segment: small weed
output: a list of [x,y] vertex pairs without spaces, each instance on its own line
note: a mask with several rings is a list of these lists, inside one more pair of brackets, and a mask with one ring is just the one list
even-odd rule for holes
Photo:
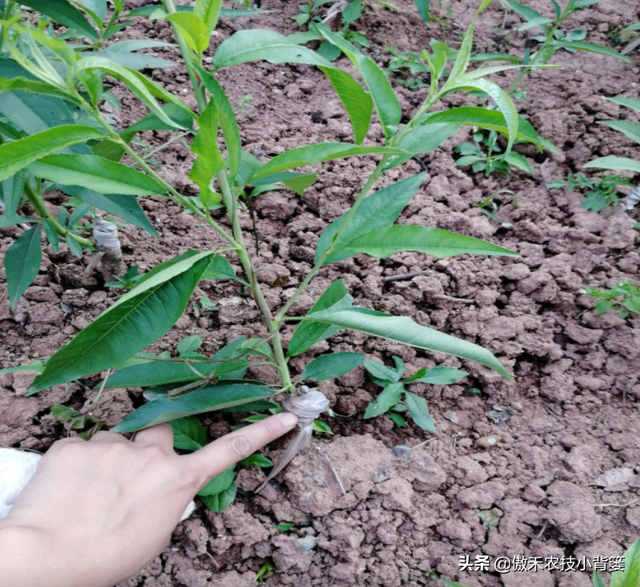
[[193,309],[195,317],[199,317],[205,312],[214,311],[218,311],[218,308],[215,303],[210,300],[206,294],[200,297],[198,302],[193,302]]
[[256,575],[254,581],[262,583],[273,574],[274,566],[273,562],[271,558],[267,558],[262,566]]
[[497,143],[498,135],[496,131],[483,132],[479,131],[473,134],[473,142],[468,142],[455,147],[454,152],[462,156],[455,162],[458,167],[471,167],[474,173],[484,171],[486,176],[495,173],[505,176],[511,175],[513,166],[533,176],[533,171],[527,159],[518,153],[513,152],[503,153],[501,148]]
[[570,191],[579,190],[586,193],[584,199],[581,204],[582,207],[593,212],[600,212],[608,207],[614,207],[618,205],[622,199],[618,191],[619,186],[635,186],[632,182],[619,175],[613,175],[605,176],[603,173],[599,179],[589,178],[579,173],[577,174],[569,174],[566,181],[553,181],[546,186],[550,189],[555,189],[566,188]]
[[611,309],[618,311],[623,318],[627,318],[630,312],[635,314],[640,313],[640,286],[628,280],[620,283],[609,290],[595,287],[590,287],[586,288],[586,295],[595,300],[599,300],[595,307],[595,313],[599,315]]
[[484,528],[490,530],[490,531],[496,529],[503,514],[500,510],[494,509],[490,510],[483,510],[478,512],[477,514]]
[[140,279],[144,275],[142,274],[138,275],[138,265],[134,265],[129,269],[123,277],[115,276],[116,282],[109,282],[105,283],[105,287],[116,288],[121,288],[127,291],[131,290]]
[[[480,208],[482,213],[489,218],[497,222],[505,228],[511,228],[511,224],[508,222],[503,220],[497,216],[497,214],[501,208],[508,203],[512,203],[514,208],[518,209],[518,202],[516,194],[510,190],[503,189],[493,193],[487,198],[475,206]],[[502,194],[507,194],[509,197],[504,204],[499,204],[494,200]]]
[[236,115],[241,115],[245,116],[249,114],[253,111],[255,107],[253,103],[254,101],[252,94],[246,94],[235,103],[231,104]]

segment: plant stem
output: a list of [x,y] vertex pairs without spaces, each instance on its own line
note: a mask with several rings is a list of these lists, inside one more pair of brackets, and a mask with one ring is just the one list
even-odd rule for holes
[[[183,36],[172,22],[172,28],[185,64],[194,92],[200,113],[206,108],[206,100],[203,88],[199,83],[199,79],[193,65],[192,55]],[[174,14],[176,10],[173,0],[162,0],[165,9],[168,14]]]
[[237,253],[250,285],[252,294],[267,324],[279,373],[285,390],[290,390],[293,386],[291,380],[286,358],[285,359],[279,328],[279,321],[275,319],[270,308],[258,283],[254,266],[248,253],[239,219],[236,199],[230,187],[225,172],[221,171],[217,175],[223,200],[232,224],[233,235],[239,246]]
[[24,191],[26,197],[40,217],[49,221],[54,227],[59,235],[67,238],[71,237],[84,247],[92,247],[92,241],[77,235],[73,233],[60,224],[51,214],[45,206],[43,201],[41,198],[28,182],[25,182]]

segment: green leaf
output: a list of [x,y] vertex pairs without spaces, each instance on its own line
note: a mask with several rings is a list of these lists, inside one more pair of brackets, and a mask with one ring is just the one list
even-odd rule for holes
[[603,313],[613,308],[613,302],[610,300],[601,300],[601,301],[597,303],[595,307],[595,311],[596,315],[602,314]]
[[374,105],[371,94],[367,92],[355,81],[351,75],[344,71],[338,69],[326,67],[320,67],[329,80],[341,101],[352,123],[356,144],[361,144],[368,132]]
[[166,19],[176,26],[187,44],[199,57],[207,48],[209,44],[209,37],[205,24],[201,18],[194,13],[182,12],[176,12],[166,16]]
[[384,382],[394,383],[399,381],[399,375],[397,371],[386,366],[382,363],[378,361],[369,359],[365,359],[364,364],[365,368],[375,381],[378,384],[382,386]]
[[54,253],[58,254],[60,239],[55,227],[49,219],[43,219],[42,224],[46,238],[51,245]]
[[10,246],[5,255],[4,263],[11,310],[15,309],[20,297],[33,282],[38,274],[42,257],[40,242],[40,228],[37,224],[25,232]]
[[373,231],[388,228],[398,217],[404,208],[413,197],[426,177],[426,172],[395,183],[367,197],[361,204],[338,239],[335,238],[343,224],[348,212],[330,224],[322,234],[318,242],[315,259],[317,263],[323,253],[331,246],[334,250],[325,261],[326,264],[346,259],[355,254],[342,250],[344,246],[357,238]]
[[399,383],[393,383],[384,388],[374,401],[369,404],[365,410],[364,419],[369,419],[380,415],[386,412],[398,403],[401,399],[401,395],[404,390],[403,384],[398,382]]
[[[624,97],[619,96],[621,97],[607,98],[607,100],[628,107],[640,112],[640,99],[636,99]],[[639,27],[640,29],[640,23],[638,23]]]
[[213,204],[215,200],[214,192],[211,188],[211,184],[215,175],[226,167],[226,163],[219,150],[217,143],[218,125],[219,127],[218,110],[214,103],[210,101],[198,120],[199,130],[191,145],[191,151],[198,156],[189,175],[190,179],[199,186],[201,199],[206,206]]
[[300,45],[275,31],[257,29],[238,31],[220,44],[217,48],[213,58],[212,66],[213,70],[258,60],[265,60],[272,64],[291,63],[307,64],[332,68],[332,64],[312,50]]
[[405,395],[407,407],[412,418],[419,427],[427,431],[434,433],[436,432],[436,427],[428,411],[428,407],[425,399],[413,393],[406,391]]
[[[445,123],[457,124],[468,126],[475,126],[489,130],[494,130],[507,137],[509,136],[509,129],[504,116],[501,112],[489,110],[478,107],[461,107],[435,113],[428,116],[422,123],[426,125]],[[523,140],[534,144],[540,147],[542,146],[542,142],[531,125],[521,117],[518,117],[518,129],[515,136],[519,140]]]
[[448,367],[435,367],[427,370],[423,368],[411,377],[405,380],[405,383],[422,383],[442,385],[446,385],[451,384],[467,376],[467,372]]
[[159,183],[145,174],[125,165],[100,157],[92,155],[61,154],[44,157],[28,166],[28,171],[37,177],[63,184],[69,184],[84,187],[103,194],[142,195],[149,195],[164,194],[165,190]]
[[533,9],[518,3],[513,0],[502,0],[506,5],[528,21],[538,18],[542,16],[539,12]]
[[615,170],[632,171],[635,173],[640,173],[640,161],[632,160],[634,159],[612,156],[607,156],[605,157],[598,158],[585,164],[582,168],[591,168]]
[[86,57],[81,59],[74,65],[77,73],[87,70],[98,69],[123,82],[132,93],[140,100],[159,118],[172,128],[183,128],[177,124],[166,114],[157,101],[159,99],[173,104],[195,118],[195,114],[178,98],[167,91],[159,85],[139,72],[121,65],[110,59],[102,57]]
[[210,264],[200,280],[223,279],[232,279],[237,280],[235,272],[233,268],[226,258],[221,255],[215,255],[212,259]]
[[194,12],[201,20],[205,25],[205,30],[207,38],[208,39],[216,28],[222,4],[222,0],[196,0],[194,7]]
[[224,384],[197,390],[182,396],[171,399],[160,397],[142,406],[133,412],[116,425],[112,430],[119,433],[135,431],[180,418],[241,405],[250,402],[273,395],[273,391],[266,387],[252,384]]
[[632,63],[633,59],[614,50],[603,46],[592,43],[581,41],[573,41],[569,42],[561,42],[557,44],[560,47],[595,53],[624,60]]
[[318,420],[314,420],[311,425],[313,430],[322,433],[333,434],[330,427],[325,422]]
[[69,126],[65,125],[43,131],[28,137],[0,145],[0,181],[7,179],[28,165],[52,153],[78,143],[93,139],[102,138],[102,134],[94,129],[83,126]]
[[[116,370],[110,377],[106,385],[111,388],[149,387],[196,381],[203,379],[195,373],[194,369],[204,377],[211,375],[217,365],[208,363],[195,361],[190,364],[193,369],[183,362],[167,362],[150,360]],[[194,357],[202,361],[207,357]]]
[[544,25],[549,24],[554,22],[553,19],[543,16],[539,16],[528,21],[516,29],[521,32],[536,27],[543,28]]
[[524,157],[518,153],[512,152],[502,156],[503,160],[507,162],[511,165],[531,175],[535,175],[534,174],[533,170],[528,160]]
[[210,496],[202,496],[201,499],[209,509],[217,513],[221,512],[234,501],[237,491],[237,486],[233,482],[226,490],[218,494]]
[[517,256],[517,253],[482,240],[454,233],[444,230],[418,226],[396,225],[384,230],[375,230],[342,245],[341,249],[355,254],[362,253],[379,258],[386,258],[395,253],[410,251],[416,251],[442,258],[464,254],[474,254],[506,256]]
[[359,353],[345,352],[341,352],[323,355],[316,358],[309,363],[304,370],[300,378],[303,380],[322,381],[337,378],[351,371],[359,366],[364,360],[364,355]]
[[385,316],[362,312],[357,309],[338,309],[310,313],[305,319],[355,330],[418,348],[448,354],[480,363],[493,369],[502,375],[506,380],[510,380],[509,373],[491,353],[482,347],[420,325],[407,317]]
[[488,80],[482,78],[478,79],[471,79],[461,76],[457,83],[448,86],[448,91],[467,90],[478,90],[486,93],[495,104],[503,115],[507,126],[508,142],[506,153],[509,153],[515,140],[516,140],[519,127],[519,117],[515,106],[509,95],[498,85]]
[[[314,322],[310,320],[304,320],[296,329],[292,338],[288,345],[287,357],[292,357],[296,356],[304,352],[317,342],[325,339],[339,331],[341,327],[336,327],[322,323]],[[343,280],[340,279],[333,282],[323,293],[311,309],[309,314],[327,310],[349,308],[353,302],[353,298],[349,295]]]
[[45,371],[35,379],[29,390],[29,394],[119,365],[166,333],[180,317],[186,308],[191,295],[210,260],[211,252],[198,253],[191,251],[159,266],[144,276],[132,290],[123,296],[70,342],[47,361]]
[[21,77],[10,79],[0,78],[0,91],[21,91],[30,92],[47,95],[69,100],[71,99],[69,94],[45,82],[35,81]]
[[600,574],[596,571],[594,571],[592,580],[593,584],[593,587],[606,587],[606,586]]
[[254,454],[240,461],[240,465],[246,467],[253,466],[257,466],[262,468],[274,466],[273,465],[272,461],[262,455],[258,454]]
[[40,360],[36,360],[33,364],[28,365],[24,365],[13,367],[8,368],[0,370],[0,374],[19,372],[26,371],[32,371],[41,373],[44,368],[44,363]]
[[179,342],[177,346],[177,349],[180,356],[184,355],[191,352],[196,351],[202,344],[202,338],[198,335],[192,335],[186,337]]
[[188,417],[175,420],[169,423],[172,426],[174,435],[174,447],[181,450],[194,451],[198,450],[206,444],[207,440],[207,435],[206,431],[200,422],[195,417]]
[[429,9],[430,0],[413,0],[416,5],[418,12],[420,16],[424,22],[428,23],[430,22]]
[[237,123],[233,109],[223,89],[214,77],[207,73],[203,70],[199,70],[204,85],[211,96],[211,100],[218,109],[218,118],[227,149],[231,177],[234,178],[238,170],[241,156],[241,141]]
[[445,587],[465,587],[460,584],[446,579],[443,579],[443,584],[444,582]]
[[391,158],[384,170],[387,170],[397,166],[407,161],[417,155],[432,151],[438,147],[458,130],[459,126],[454,124],[430,124],[417,127],[407,133],[396,146],[405,151],[405,154]]
[[19,222],[23,222],[27,219],[18,215],[17,213],[23,193],[25,181],[24,175],[14,175],[0,182],[0,188],[1,200],[4,205],[4,213],[0,218],[6,222],[5,227],[12,221],[12,225]]
[[177,128],[192,128],[194,120],[190,113],[172,103],[167,103],[160,108],[172,123],[168,125],[165,121],[154,114],[149,114],[131,126],[121,132],[121,136],[125,136],[131,133],[152,130],[174,130]]
[[347,27],[360,17],[362,13],[362,7],[361,0],[351,0],[342,13],[343,22],[346,28]]
[[288,522],[290,523],[283,523],[275,525],[274,528],[275,528],[282,531],[287,531],[294,527],[296,523],[292,522]]
[[99,35],[82,13],[66,0],[20,0],[20,4],[30,7],[34,10],[50,17],[59,23],[83,34],[95,41],[99,41]]
[[153,40],[127,40],[113,43],[101,51],[97,52],[83,52],[83,56],[87,57],[91,55],[108,58],[123,66],[136,70],[176,67],[176,63],[165,59],[161,59],[153,55],[136,53],[136,51],[149,48],[160,48],[173,46],[172,44]]
[[387,142],[394,135],[398,128],[402,113],[401,107],[388,79],[382,69],[368,57],[364,56],[351,44],[342,37],[334,33],[325,25],[320,24],[316,26],[317,30],[324,39],[339,48],[352,62],[361,74],[370,92],[378,114]]
[[636,142],[640,144],[640,124],[625,120],[606,120],[604,121],[599,121],[599,124],[604,124],[622,133]]
[[57,185],[62,192],[79,199],[85,203],[100,210],[103,210],[115,216],[119,216],[125,221],[146,231],[155,236],[159,235],[146,216],[140,205],[135,197],[131,196],[116,194],[101,194],[95,191],[77,186]]
[[634,587],[640,584],[640,539],[638,539],[627,550],[624,555],[625,562],[624,571],[618,571],[611,574],[610,587]]
[[228,489],[232,485],[235,475],[234,470],[234,466],[233,466],[211,479],[204,488],[199,491],[197,495],[202,496],[211,496],[216,495]]
[[402,427],[406,425],[406,421],[404,417],[400,414],[392,411],[393,412],[387,412],[386,415],[389,419],[391,419],[396,427]]
[[354,156],[362,156],[372,154],[405,154],[402,150],[390,147],[368,147],[358,146],[346,143],[320,143],[292,149],[275,157],[255,171],[247,183],[272,174],[294,168],[330,160]]

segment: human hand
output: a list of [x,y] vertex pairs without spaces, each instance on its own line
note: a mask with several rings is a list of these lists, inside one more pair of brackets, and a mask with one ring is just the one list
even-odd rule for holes
[[173,430],[167,423],[143,430],[131,442],[115,432],[100,432],[89,442],[76,438],[65,439],[55,443],[42,459],[33,477],[19,496],[9,514],[0,524],[0,587],[110,587],[135,575],[157,557],[168,543],[172,532],[191,499],[210,479],[293,428],[297,422],[296,415],[286,412],[268,418],[225,436],[190,455],[178,456],[173,450]]

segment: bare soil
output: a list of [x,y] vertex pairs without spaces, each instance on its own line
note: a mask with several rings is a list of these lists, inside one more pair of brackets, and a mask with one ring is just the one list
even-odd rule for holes
[[[482,238],[518,251],[520,258],[459,258],[439,260],[409,252],[381,261],[361,256],[325,268],[293,309],[303,314],[334,279],[343,278],[359,305],[410,317],[421,323],[486,346],[514,372],[513,384],[482,367],[346,331],[316,346],[312,353],[355,350],[388,362],[394,354],[406,361],[408,373],[437,364],[465,368],[471,375],[456,386],[412,386],[427,399],[439,430],[435,438],[412,425],[398,429],[386,417],[363,421],[364,408],[377,392],[361,369],[320,387],[340,416],[329,421],[335,436],[322,436],[258,497],[251,492],[265,476],[260,470],[244,470],[238,477],[242,495],[223,514],[213,514],[200,505],[194,516],[178,528],[168,549],[127,587],[249,587],[266,559],[272,559],[276,573],[266,581],[272,585],[351,586],[441,585],[440,576],[471,586],[587,587],[590,573],[550,571],[505,574],[459,571],[459,556],[618,556],[640,533],[640,477],[606,489],[592,483],[602,473],[616,467],[636,468],[640,462],[639,402],[640,398],[640,317],[624,320],[613,311],[597,317],[583,291],[586,286],[610,287],[625,279],[638,279],[640,235],[631,216],[604,217],[582,210],[579,195],[544,188],[545,180],[562,179],[598,155],[640,156],[632,142],[597,121],[633,115],[603,97],[638,96],[638,66],[595,54],[560,52],[555,59],[562,69],[534,73],[522,83],[530,101],[517,106],[541,134],[558,146],[558,153],[532,154],[536,176],[486,177],[456,168],[452,151],[470,132],[463,129],[425,159],[431,174],[399,222],[443,228]],[[256,63],[221,71],[220,80],[235,103],[250,93],[254,100],[238,115],[244,147],[263,159],[310,142],[352,140],[349,121],[325,77],[311,66]],[[315,244],[326,225],[346,210],[376,162],[369,157],[322,164],[318,181],[302,198],[289,191],[273,192],[256,200],[260,276],[272,307],[282,306],[311,266]],[[83,277],[83,264],[63,248],[59,254],[45,253],[41,274],[12,314],[5,294],[0,302],[0,331],[3,367],[24,364],[60,348],[119,296],[97,276]],[[0,444],[43,451],[66,433],[48,409],[57,402],[81,408],[87,391],[74,384],[25,398],[31,373],[0,375]],[[174,350],[177,339],[199,333],[210,352],[238,337],[266,334],[254,304],[236,285],[215,281],[201,284],[193,299],[207,294],[220,310],[197,318],[191,308],[153,351]],[[219,242],[198,221],[160,197],[141,201],[161,240],[128,226],[122,240],[127,263],[145,270],[190,248],[210,248]],[[395,0],[402,14],[371,6],[357,25],[371,43],[370,54],[382,65],[389,61],[386,45],[415,52],[443,34],[441,25],[424,26],[410,0]],[[607,34],[640,19],[636,0],[615,0],[596,5],[571,18],[567,28],[585,28],[591,41],[613,46]],[[521,20],[511,13],[504,22],[499,2],[494,2],[479,20],[476,37],[477,50],[523,53],[526,34],[514,32]],[[298,1],[264,0],[263,7],[276,13],[221,24],[219,41],[243,28],[269,28],[286,34],[294,32]],[[177,144],[157,155],[161,174],[186,194],[197,193],[187,177],[192,157],[187,148]],[[439,18],[449,16],[446,42],[456,47],[477,6],[475,0],[432,3]],[[112,390],[97,410],[111,425],[143,402],[139,390]],[[495,191],[506,188],[517,194],[518,208],[507,203],[499,214],[514,227],[507,231],[481,214],[476,205]],[[120,37],[171,40],[170,31],[162,21],[142,21]],[[171,90],[192,100],[183,68],[155,71],[153,75]],[[205,419],[212,437],[228,432],[238,419],[217,414]],[[139,119],[145,112],[122,90],[122,125]],[[420,105],[425,93],[397,87],[406,113]],[[382,178],[379,188],[420,171],[412,161]],[[393,457],[395,444],[419,445],[411,462]],[[474,447],[476,439],[497,433],[502,442],[489,450]],[[4,253],[19,233],[18,228],[0,231],[0,248]],[[417,271],[428,272],[411,280],[384,282],[384,277]],[[151,146],[162,144],[168,136],[161,132],[142,135]],[[484,528],[479,512],[494,510],[497,523]],[[292,360],[293,371],[300,372],[311,354]],[[549,13],[550,3],[535,0],[527,4]],[[279,522],[296,522],[288,533],[273,528]],[[257,368],[251,375],[272,380],[274,374]],[[383,138],[377,128],[367,138],[373,144]],[[277,457],[282,441],[266,452]],[[328,458],[345,488],[343,496]],[[285,287],[268,287],[278,276]],[[131,9],[146,2],[130,0]],[[515,77],[506,72],[503,86]],[[450,105],[464,103],[453,95]],[[178,59],[172,47],[165,55]]]

